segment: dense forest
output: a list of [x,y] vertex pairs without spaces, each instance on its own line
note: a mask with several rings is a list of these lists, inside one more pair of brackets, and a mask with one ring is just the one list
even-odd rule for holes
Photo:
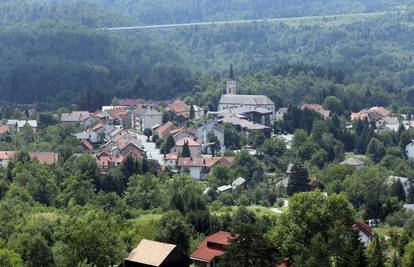
[[[335,91],[349,101],[351,96],[356,102],[356,108],[365,105],[360,98],[369,90],[372,95],[370,102],[380,105],[389,105],[397,101],[399,106],[410,103],[413,82],[412,43],[414,38],[412,25],[414,16],[409,7],[403,8],[401,12],[355,20],[342,18],[296,23],[266,23],[187,28],[188,29],[112,33],[96,29],[96,27],[142,24],[266,17],[298,16],[355,12],[400,10],[405,1],[384,1],[378,2],[366,1],[314,1],[289,3],[284,9],[285,1],[246,1],[218,2],[207,7],[207,1],[148,3],[144,1],[129,3],[122,1],[32,1],[5,1],[0,4],[0,21],[4,26],[0,28],[0,75],[1,100],[14,103],[47,103],[57,107],[79,102],[79,97],[89,91],[92,97],[104,93],[106,103],[113,97],[136,97],[156,99],[169,99],[190,94],[201,95],[200,104],[214,108],[223,87],[226,71],[231,62],[235,65],[242,91],[270,94],[274,100],[282,105],[303,101],[317,101],[323,91]],[[284,91],[288,91],[292,94],[287,98]],[[197,10],[203,10],[203,15],[197,14]],[[139,21],[130,14],[138,15]],[[164,10],[172,13],[162,15]],[[266,13],[254,12],[256,9]]]

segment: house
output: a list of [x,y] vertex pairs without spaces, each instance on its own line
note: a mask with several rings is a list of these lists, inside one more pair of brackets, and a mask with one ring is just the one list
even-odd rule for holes
[[225,249],[229,246],[232,239],[236,238],[236,236],[228,232],[221,231],[206,237],[198,246],[196,250],[191,254],[190,258],[193,262],[196,267],[216,267],[218,262],[219,258],[223,256],[225,252]]
[[384,117],[388,116],[392,113],[383,107],[373,107],[369,109],[364,109],[356,113],[352,113],[351,115],[351,119],[354,120],[367,120],[375,123]]
[[403,177],[391,175],[392,176],[387,177],[386,181],[386,185],[390,186],[398,180],[400,181],[403,186],[404,190],[406,196],[408,196],[411,190],[414,189],[414,185],[407,177]]
[[[112,125],[124,125],[124,123],[123,118],[128,115],[129,111],[123,108],[111,108],[113,109],[108,109],[104,111],[103,110],[103,115],[104,115],[107,122],[108,123]],[[130,126],[128,127],[123,127],[125,128],[129,128],[133,127],[131,125],[132,123],[125,121],[126,126]],[[126,118],[129,119],[131,118]]]
[[318,113],[323,117],[321,118],[328,119],[330,116],[330,111],[325,109],[322,105],[316,104],[310,104],[304,103],[300,108],[301,110],[305,110],[306,109],[311,110]]
[[376,127],[379,131],[391,131],[396,132],[398,131],[400,126],[400,122],[398,117],[393,117],[387,116],[382,118],[375,123]]
[[[58,162],[59,158],[59,154],[58,153],[50,152],[30,152],[28,153],[32,160],[33,159],[34,159],[40,162],[39,163],[47,165],[52,165]],[[0,164],[4,167],[6,167],[10,161],[15,159],[17,155],[17,151],[0,151]]]
[[12,120],[7,120],[7,123],[6,123],[9,129],[15,129],[19,132],[21,131],[23,127],[30,127],[34,133],[35,132],[36,132],[38,127],[37,122],[36,120],[18,120],[10,119]]
[[170,167],[168,168],[174,169],[176,168],[178,163],[179,157],[177,153],[170,153],[166,155],[164,161],[165,166]]
[[220,152],[224,152],[225,148],[224,137],[224,129],[220,128],[219,125],[219,120],[217,119],[212,119],[210,120],[206,120],[198,124],[195,129],[196,137],[202,140],[203,144],[202,149],[204,154],[205,153],[211,154],[211,152],[209,146],[209,142],[208,138],[209,134],[213,134],[216,136],[220,143]]
[[174,112],[177,116],[180,115],[186,118],[189,118],[190,106],[186,104],[182,101],[178,99],[174,102],[169,104],[168,105],[165,110]]
[[119,106],[132,107],[138,106],[139,102],[137,99],[119,99]]
[[223,164],[229,166],[234,161],[234,157],[213,157],[183,158],[182,157],[178,159],[178,163],[177,165],[179,169],[183,172],[188,172],[192,178],[196,180],[207,179],[208,175],[210,174],[211,170],[215,165],[219,164]]
[[170,134],[173,138],[175,142],[177,142],[182,139],[185,138],[194,138],[197,136],[193,132],[185,128],[178,128],[171,131]]
[[288,113],[288,109],[289,108],[286,107],[278,109],[275,115],[275,120],[280,122],[281,121],[285,120],[284,119],[284,115]]
[[152,267],[150,266],[159,267],[187,267],[190,265],[190,261],[189,257],[179,250],[177,246],[172,244],[163,243],[155,241],[143,239],[136,248],[131,251],[128,256],[120,266],[121,267]]
[[86,131],[81,131],[83,132],[72,134],[79,140],[87,140],[91,143],[97,143],[102,141],[101,137],[97,132],[88,130],[84,130]]
[[131,142],[123,144],[119,146],[114,144],[113,141],[110,141],[111,145],[107,145],[104,150],[102,149],[100,154],[97,155],[97,161],[101,168],[102,173],[106,173],[113,168],[121,165],[129,157],[136,159],[142,159],[145,155],[145,151],[135,144]]
[[153,134],[157,134],[161,139],[166,140],[170,134],[170,133],[175,127],[172,122],[168,122],[158,127],[154,130]]
[[205,110],[203,108],[196,105],[193,105],[194,111],[194,119],[198,120],[203,118],[205,114]]
[[75,111],[67,113],[62,113],[61,116],[61,124],[64,125],[72,125],[81,124],[83,127],[84,125],[87,127],[91,125],[88,125],[94,121],[94,119],[91,113],[87,111]]
[[178,154],[180,156],[182,152],[183,148],[185,144],[188,144],[191,155],[191,157],[201,157],[202,147],[202,141],[199,139],[190,137],[186,137],[181,139],[176,142],[174,152]]
[[364,168],[365,163],[361,160],[355,157],[351,157],[345,160],[340,163],[342,165],[349,165],[358,169],[362,168],[363,166]]
[[137,128],[143,132],[145,129],[150,128],[150,129],[154,126],[162,123],[162,114],[158,111],[154,109],[151,107],[147,108],[138,108],[132,111],[132,113],[136,115],[136,124]]
[[240,177],[237,178],[237,179],[233,181],[231,185],[234,188],[232,189],[241,188],[245,188],[247,183],[247,182],[244,178]]
[[90,152],[92,152],[94,149],[93,145],[87,140],[86,139],[82,139],[81,142],[82,147],[87,151]]
[[219,122],[224,123],[229,123],[236,127],[239,131],[241,131],[245,132],[245,133],[248,138],[250,132],[255,130],[262,131],[266,138],[270,138],[271,136],[272,129],[270,127],[260,124],[249,121],[243,118],[240,118],[240,116],[236,114],[230,114],[232,115],[227,115],[221,119],[219,119]]
[[410,159],[414,159],[414,140],[411,140],[410,143],[407,144],[405,149],[407,158]]
[[373,238],[374,236],[374,234],[371,227],[368,225],[362,222],[357,221],[353,224],[352,228],[357,231],[358,231],[361,241],[364,245],[364,246],[368,246],[368,245]]

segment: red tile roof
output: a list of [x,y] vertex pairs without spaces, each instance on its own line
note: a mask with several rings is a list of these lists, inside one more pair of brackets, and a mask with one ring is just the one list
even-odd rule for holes
[[100,122],[92,128],[91,131],[96,131],[102,128],[104,125],[104,124]]
[[137,99],[120,99],[119,101],[119,105],[122,106],[137,106],[139,103]]
[[233,162],[235,158],[233,157],[201,157],[199,158],[179,158],[178,166],[183,167],[206,167],[211,168],[215,165],[220,163],[225,165],[228,166]]
[[320,114],[322,117],[327,118],[330,116],[330,111],[326,110],[325,109],[322,105],[316,104],[303,104],[301,107],[302,110],[307,109],[314,111]]
[[372,238],[374,235],[371,227],[368,225],[362,222],[356,221],[352,227],[355,229],[360,231],[367,235],[368,237]]
[[189,106],[182,101],[180,100],[176,100],[176,101],[168,105],[168,108],[178,114],[181,114],[189,112],[190,108]]
[[93,145],[89,143],[86,139],[82,139],[81,142],[82,145],[88,150],[93,151]]
[[170,122],[168,122],[158,127],[155,131],[157,134],[162,135],[167,134],[167,130],[169,134],[169,132],[174,128],[174,125]]
[[107,115],[113,119],[118,120],[122,119],[122,115],[123,117],[124,115],[129,112],[125,109],[121,108],[114,108],[116,109],[112,109],[106,110]]
[[[39,161],[39,163],[44,164],[48,164],[50,165],[58,162],[59,157],[59,153],[49,152],[29,152],[30,157]],[[17,152],[13,151],[0,151],[0,160],[11,160],[15,158],[17,154]]]
[[[231,239],[235,237],[229,232],[220,231],[205,238],[199,245],[195,251],[191,254],[190,259],[197,260],[207,262],[212,262],[215,258],[223,255],[225,247],[229,245]],[[214,243],[214,246],[209,245]]]
[[176,142],[176,146],[183,146],[184,144],[185,143],[189,143],[187,144],[191,147],[197,146],[201,146],[202,142],[200,139],[194,138],[186,137],[181,139]]

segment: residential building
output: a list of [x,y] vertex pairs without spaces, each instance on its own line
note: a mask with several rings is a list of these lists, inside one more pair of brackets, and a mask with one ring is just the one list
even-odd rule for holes
[[390,131],[397,132],[399,129],[400,125],[401,125],[398,117],[394,117],[386,116],[377,121],[375,124],[378,131]]
[[168,122],[164,124],[154,129],[154,130],[153,134],[157,134],[158,136],[164,140],[166,140],[170,134],[170,133],[175,127],[172,122]]
[[200,139],[188,137],[185,137],[185,138],[178,140],[175,145],[174,152],[181,156],[182,150],[185,144],[189,144],[188,145],[191,155],[191,157],[198,158],[196,157],[201,157],[202,151],[202,142]]
[[34,133],[35,132],[36,132],[38,127],[37,122],[36,120],[18,120],[10,119],[9,121],[8,119],[6,124],[9,129],[14,129],[18,131],[19,132],[21,131],[23,127],[30,127]]
[[93,143],[97,143],[102,141],[101,137],[102,136],[97,133],[98,132],[87,130],[83,131],[82,132],[73,134],[78,140],[88,140],[88,142]]
[[[37,160],[38,162],[42,164],[51,165],[57,163],[59,159],[59,155],[58,153],[50,152],[28,152],[29,156],[33,159]],[[17,151],[0,151],[0,164],[4,167],[6,167],[10,161],[15,159],[17,155]]]
[[143,132],[145,129],[150,128],[150,129],[154,126],[162,123],[162,114],[158,111],[154,109],[151,107],[147,108],[139,108],[132,111],[134,115],[135,113],[136,119],[136,127]]
[[289,108],[286,107],[278,109],[275,116],[275,120],[278,121],[283,121],[284,119],[284,115],[287,114],[288,110],[288,109]]
[[175,142],[177,142],[182,139],[185,138],[196,138],[196,134],[188,129],[184,128],[178,128],[171,131],[170,134],[173,138]]
[[318,113],[323,117],[321,118],[328,119],[330,116],[330,111],[325,109],[322,105],[316,104],[307,104],[307,103],[300,106],[301,110],[305,110],[306,109],[311,110]]
[[119,106],[132,107],[138,106],[139,102],[138,99],[119,99]]
[[85,125],[86,127],[90,126],[88,124],[95,120],[94,119],[89,111],[75,111],[67,113],[62,113],[61,116],[61,123],[64,125],[72,125],[79,124],[83,126]]
[[368,225],[362,222],[357,221],[357,222],[354,223],[353,228],[354,229],[358,231],[360,238],[361,242],[365,245],[363,246],[368,246],[371,240],[373,239],[374,235],[374,234],[371,227]]
[[[113,109],[108,109],[104,111],[103,112],[103,116],[104,114],[107,123],[114,125],[124,125],[123,117],[124,118],[130,112],[124,108],[111,108]],[[129,124],[124,128],[131,128],[131,124],[133,123],[129,123],[125,122],[125,124]],[[129,119],[131,118],[126,118]]]
[[176,245],[164,243],[143,239],[136,248],[131,251],[128,256],[120,266],[123,267],[187,267],[190,265],[190,261],[189,257],[182,252]]
[[375,123],[384,117],[388,116],[392,113],[383,107],[373,107],[368,109],[364,109],[356,113],[352,113],[351,115],[351,119],[354,120],[367,120]]
[[186,118],[189,118],[190,106],[186,104],[182,101],[178,99],[174,102],[169,104],[168,105],[165,110],[174,112],[176,115],[180,115]]
[[198,180],[207,179],[208,175],[210,174],[211,170],[215,165],[219,164],[223,164],[227,166],[230,166],[234,160],[234,157],[211,157],[185,158],[179,157],[177,165],[181,172],[187,172],[193,179]]
[[232,239],[236,238],[236,236],[228,232],[221,231],[206,237],[198,246],[196,250],[191,254],[190,258],[193,262],[196,267],[216,267],[218,262],[219,258],[223,256],[225,252],[225,249],[229,246]]
[[169,167],[171,169],[176,169],[178,163],[179,157],[177,153],[170,153],[166,155],[164,161],[165,159],[165,166]]
[[208,138],[209,134],[214,134],[216,136],[220,143],[220,149],[221,153],[225,151],[224,135],[224,131],[223,129],[219,127],[219,120],[217,119],[212,119],[210,120],[206,120],[200,123],[196,126],[195,131],[196,137],[202,140],[203,142],[202,149],[203,153],[210,154],[211,154]]
[[244,131],[248,138],[250,132],[255,130],[262,131],[264,135],[268,138],[272,137],[271,136],[272,129],[269,127],[264,125],[249,121],[243,118],[244,117],[240,118],[240,116],[236,114],[230,114],[232,115],[227,115],[220,119],[219,118],[219,122],[224,123],[229,123],[236,127],[239,131]]

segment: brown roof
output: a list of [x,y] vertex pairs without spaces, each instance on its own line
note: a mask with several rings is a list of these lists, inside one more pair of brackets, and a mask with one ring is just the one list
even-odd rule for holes
[[[37,160],[42,164],[52,164],[57,163],[59,158],[59,154],[58,153],[50,152],[29,152],[30,157]],[[11,160],[15,158],[18,152],[14,151],[0,151],[0,160]]]
[[137,106],[139,103],[140,102],[136,99],[120,99],[119,101],[119,105],[122,106]]
[[369,109],[370,111],[378,113],[382,115],[383,116],[388,116],[392,113],[383,107],[379,107],[375,106],[373,107],[372,107]]
[[228,166],[233,162],[235,158],[233,157],[202,157],[198,158],[179,158],[178,166],[183,167],[206,167],[210,168],[214,166],[215,165],[220,163],[225,165]]
[[100,122],[92,128],[91,131],[96,131],[102,128],[104,125],[104,124]]
[[197,248],[191,255],[191,259],[195,260],[199,260],[207,262],[212,262],[217,257],[224,255],[224,251],[226,246],[230,245],[230,240],[235,237],[231,233],[222,231],[221,231],[207,237],[201,242]]
[[8,125],[0,125],[0,134],[6,134],[9,130],[9,129]]
[[184,146],[185,143],[188,143],[188,146],[193,147],[197,147],[202,145],[202,141],[200,139],[188,137],[186,137],[181,139],[176,142],[176,146]]
[[164,243],[143,239],[135,249],[131,251],[127,258],[128,261],[138,263],[144,264],[150,266],[160,266],[170,254],[176,247],[176,245]]
[[360,231],[367,235],[368,237],[372,238],[374,235],[371,227],[368,225],[362,222],[358,221],[356,221],[352,227],[355,229]]
[[0,160],[11,160],[15,158],[16,154],[16,152],[14,151],[0,151]]
[[160,135],[163,135],[167,133],[173,129],[174,127],[173,123],[171,122],[167,122],[156,129],[155,132]]
[[322,117],[327,118],[330,116],[330,111],[326,110],[325,109],[322,105],[316,104],[303,104],[301,107],[302,110],[307,109],[314,111],[320,114]]
[[85,139],[83,139],[82,138],[81,143],[87,150],[93,151],[93,145]]
[[113,119],[119,120],[122,119],[122,116],[129,112],[125,109],[121,108],[114,108],[116,109],[112,109],[106,110],[107,115]]
[[189,112],[190,108],[189,106],[182,101],[180,100],[176,100],[176,101],[168,105],[168,108],[178,114],[180,114],[184,113]]

